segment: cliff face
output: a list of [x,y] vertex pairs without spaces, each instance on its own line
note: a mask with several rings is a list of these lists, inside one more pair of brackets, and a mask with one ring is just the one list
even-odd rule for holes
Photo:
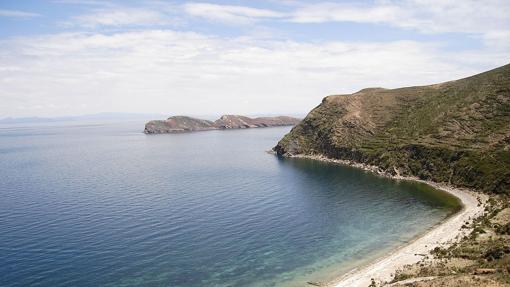
[[434,85],[393,89],[369,88],[350,95],[337,95],[324,98],[321,104],[310,112],[305,119],[280,141],[274,149],[278,154],[283,156],[320,154],[332,158],[349,160],[378,166],[390,173],[417,177],[438,182],[445,182],[458,186],[498,193],[510,193],[510,64],[496,69],[464,79]]
[[223,115],[217,120],[215,122],[183,116],[177,116],[171,117],[166,120],[156,120],[148,122],[145,126],[144,132],[148,134],[167,133],[173,133],[210,130],[219,129],[232,129],[282,126],[296,125],[300,120],[296,118],[282,116],[276,117],[266,117],[252,118],[236,115]]

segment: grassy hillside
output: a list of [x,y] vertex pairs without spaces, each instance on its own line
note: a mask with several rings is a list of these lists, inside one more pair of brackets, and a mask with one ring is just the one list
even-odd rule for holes
[[337,95],[324,98],[321,104],[310,112],[307,117],[279,142],[274,150],[280,155],[319,154],[334,158],[345,159],[378,166],[390,173],[415,176],[425,179],[496,193],[510,193],[510,64],[496,69],[464,79],[434,85],[391,89],[374,88],[366,89],[350,95]]

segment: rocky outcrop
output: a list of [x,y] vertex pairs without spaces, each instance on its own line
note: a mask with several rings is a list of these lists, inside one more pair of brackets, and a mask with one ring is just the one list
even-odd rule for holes
[[286,126],[297,125],[300,121],[300,119],[285,116],[271,117],[266,117],[250,118],[245,116],[235,115],[224,115],[215,121],[211,121],[188,117],[186,116],[175,116],[171,117],[166,120],[154,120],[146,123],[144,132],[147,134],[174,133],[223,129],[232,129],[255,128],[263,127]]
[[200,119],[193,118],[185,116],[174,116],[169,118],[166,120],[154,120],[146,123],[144,132],[148,134],[163,133],[174,133],[194,131],[208,130],[216,128],[214,122]]
[[371,88],[348,95],[328,96],[279,142],[274,148],[278,155],[284,156],[303,155],[320,155],[335,159],[347,160],[365,164],[378,166],[387,173],[408,176],[491,192],[510,194],[510,152],[509,148],[510,128],[510,64],[496,69],[464,79],[434,85],[393,89]]

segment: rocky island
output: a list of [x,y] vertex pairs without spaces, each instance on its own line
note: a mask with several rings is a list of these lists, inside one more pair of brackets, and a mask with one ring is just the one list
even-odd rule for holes
[[328,96],[282,139],[273,149],[279,156],[309,158],[356,166],[389,177],[421,181],[453,194],[463,202],[464,208],[437,227],[408,245],[360,269],[347,274],[334,284],[321,286],[351,287],[356,286],[510,286],[510,154],[510,64],[490,71],[462,79],[433,85],[409,87],[396,89],[368,88],[352,94]]
[[264,127],[287,126],[297,125],[301,119],[286,116],[268,117],[261,117],[253,118],[237,115],[223,115],[217,121],[212,121],[183,116],[172,116],[165,120],[153,120],[146,123],[144,133],[149,134],[174,133],[211,130],[228,129],[234,129],[255,128]]

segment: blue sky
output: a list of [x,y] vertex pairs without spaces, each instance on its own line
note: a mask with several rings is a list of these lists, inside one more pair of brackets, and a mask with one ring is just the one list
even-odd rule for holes
[[306,113],[328,94],[349,93],[370,86],[395,87],[427,84],[459,78],[507,64],[510,58],[510,1],[441,1],[437,0],[381,1],[222,1],[197,2],[183,1],[105,1],[81,0],[30,1],[2,1],[0,6],[0,116],[58,116],[105,112],[129,112],[197,115],[231,113],[259,114],[264,113]]

